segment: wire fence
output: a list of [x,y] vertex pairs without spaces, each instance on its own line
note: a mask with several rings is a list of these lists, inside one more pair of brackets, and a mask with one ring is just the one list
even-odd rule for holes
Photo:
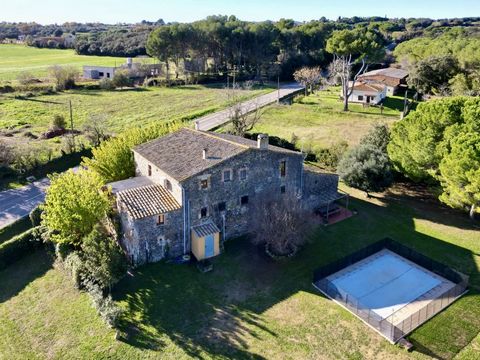
[[[314,284],[320,291],[332,299],[338,302],[378,331],[389,340],[395,343],[406,335],[449,305],[465,292],[468,286],[468,276],[458,272],[428,257],[389,238],[385,238],[343,258],[318,269],[314,273]],[[435,294],[435,298],[429,300],[427,304],[405,318],[399,319],[398,313],[402,308],[384,319],[352,296],[339,290],[327,277],[382,250],[387,249],[450,281],[456,285],[439,294]]]

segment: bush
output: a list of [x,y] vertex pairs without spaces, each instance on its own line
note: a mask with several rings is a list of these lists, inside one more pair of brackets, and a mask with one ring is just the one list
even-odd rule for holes
[[91,281],[86,281],[84,285],[85,285],[85,289],[91,297],[93,306],[105,322],[108,325],[113,328],[117,327],[119,319],[121,315],[122,311],[115,303],[110,295],[105,296],[102,290],[99,285]]
[[88,236],[83,239],[82,244],[83,257],[85,262],[85,268],[86,276],[90,277],[95,283],[99,284],[101,288],[109,288],[123,277],[127,270],[127,264],[125,256],[117,241],[110,236],[102,225],[97,225]]
[[113,90],[115,89],[115,85],[113,84],[112,80],[108,79],[109,78],[105,78],[101,80],[100,79],[99,85],[102,90],[109,90],[107,91]]
[[117,88],[129,87],[133,85],[133,82],[129,75],[128,71],[122,70],[115,72],[115,74],[112,81],[113,85]]
[[1,244],[0,245],[0,270],[5,268],[9,265],[13,263],[32,252],[35,249],[41,244],[41,240],[39,236],[38,228],[33,228]]
[[41,222],[41,219],[42,209],[38,206],[32,210],[29,215],[29,217],[33,227],[35,227],[39,226]]
[[64,116],[57,114],[55,114],[52,119],[50,124],[50,128],[53,129],[65,129],[66,125],[67,125]]
[[348,142],[342,141],[332,145],[330,148],[319,148],[315,149],[315,154],[317,162],[326,169],[334,171],[337,169],[338,164],[348,148]]
[[85,270],[85,266],[78,252],[75,251],[68,254],[63,261],[63,266],[65,270],[72,279],[76,288],[78,289],[82,288],[83,281],[81,280],[84,278]]
[[71,89],[75,87],[75,82],[78,74],[76,69],[70,66],[64,66],[64,67],[56,65],[49,68],[49,72],[51,76],[55,79],[56,86],[56,90],[61,90],[59,91]]

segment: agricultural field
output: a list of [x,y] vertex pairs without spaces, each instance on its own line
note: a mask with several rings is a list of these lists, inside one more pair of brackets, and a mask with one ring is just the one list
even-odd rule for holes
[[[352,196],[351,207],[359,213],[353,217],[335,225],[319,228],[303,251],[288,261],[276,262],[266,257],[261,250],[250,245],[247,239],[239,239],[226,243],[225,252],[215,260],[213,273],[202,274],[192,265],[179,265],[162,262],[141,267],[121,281],[113,291],[114,298],[125,312],[121,322],[120,340],[114,340],[115,332],[104,325],[91,306],[87,295],[77,291],[62,270],[53,266],[50,257],[43,252],[37,252],[0,272],[0,326],[3,330],[0,340],[0,353],[9,354],[10,358],[31,358],[40,359],[71,358],[159,359],[218,358],[283,359],[287,353],[289,359],[427,359],[431,358],[472,360],[478,354],[480,323],[480,231],[461,214],[438,206],[437,202],[421,191],[398,185],[386,193],[367,199],[361,193],[343,186]],[[342,257],[386,236],[390,237],[450,266],[470,275],[470,291],[444,311],[413,332],[408,339],[416,345],[412,354],[389,343],[350,313],[318,293],[311,284],[313,271],[318,267]]]
[[[180,117],[192,117],[217,110],[227,105],[228,100],[222,86],[207,86],[194,85],[172,88],[162,88],[158,87],[129,89],[112,91],[79,89],[66,91],[52,95],[43,95],[32,97],[20,97],[10,94],[0,96],[0,138],[16,148],[25,151],[33,150],[38,153],[52,151],[57,155],[63,143],[60,138],[45,140],[39,137],[47,130],[54,115],[62,115],[69,123],[69,101],[72,102],[74,129],[81,131],[84,123],[92,118],[98,119],[106,129],[107,133],[115,134],[129,127],[145,125],[157,121],[164,121]],[[266,88],[257,90],[245,91],[241,96],[247,98],[270,91]],[[79,141],[83,141],[80,133]]]
[[83,65],[112,66],[119,65],[125,62],[124,58],[113,57],[77,55],[73,49],[42,49],[15,44],[0,44],[0,82],[15,80],[20,73],[27,72],[42,79],[48,75],[48,68],[54,65],[67,65],[75,67],[80,72]]
[[266,108],[259,123],[255,127],[254,132],[264,132],[291,141],[293,133],[299,140],[299,144],[310,147],[315,151],[315,147],[328,147],[335,143],[343,140],[352,145],[357,144],[361,137],[366,134],[374,122],[383,122],[391,125],[400,118],[400,112],[403,107],[403,98],[395,96],[387,98],[383,111],[378,107],[371,106],[364,108],[360,104],[349,103],[350,112],[342,112],[343,104],[339,99],[339,87],[331,87],[306,97],[301,97],[291,105],[276,105]]

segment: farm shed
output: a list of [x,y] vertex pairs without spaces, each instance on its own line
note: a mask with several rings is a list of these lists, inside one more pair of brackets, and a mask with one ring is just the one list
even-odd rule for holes
[[202,260],[210,258],[220,254],[220,231],[216,225],[210,221],[204,224],[192,227],[192,252],[197,260]]

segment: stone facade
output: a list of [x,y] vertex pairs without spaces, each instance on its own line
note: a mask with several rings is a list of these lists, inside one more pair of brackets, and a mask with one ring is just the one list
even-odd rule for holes
[[[329,175],[322,180],[306,178],[303,166],[303,157],[301,153],[277,148],[268,145],[268,137],[261,138],[257,143],[239,137],[237,144],[234,137],[223,138],[212,133],[196,132],[193,136],[198,142],[207,141],[210,148],[206,148],[198,154],[200,148],[197,143],[192,153],[174,158],[179,164],[177,173],[170,162],[166,162],[169,173],[155,164],[165,159],[154,151],[157,147],[148,146],[148,152],[135,148],[134,153],[139,189],[146,186],[146,181],[163,187],[178,206],[172,210],[152,215],[151,204],[146,199],[126,205],[122,201],[121,191],[126,187],[134,187],[132,179],[112,184],[112,189],[118,189],[117,204],[121,219],[123,235],[121,242],[134,265],[157,261],[165,257],[174,257],[191,253],[192,227],[212,222],[220,231],[219,235],[222,242],[248,233],[251,211],[256,202],[266,198],[274,200],[293,194],[299,198],[305,198],[305,205],[313,209],[317,205],[315,192],[306,192],[305,183],[314,188],[327,192],[337,192],[338,178]],[[193,156],[198,157],[195,161],[196,171],[189,171],[181,166]],[[225,147],[228,155],[221,159],[222,152],[212,146]],[[171,151],[167,149],[161,143],[158,147],[160,152]],[[177,136],[185,136],[190,140],[188,131]],[[185,144],[186,152],[191,151],[191,145]],[[128,205],[136,216],[129,212]],[[237,145],[240,150],[235,153]],[[136,191],[140,196],[144,193]]]

